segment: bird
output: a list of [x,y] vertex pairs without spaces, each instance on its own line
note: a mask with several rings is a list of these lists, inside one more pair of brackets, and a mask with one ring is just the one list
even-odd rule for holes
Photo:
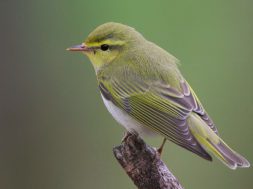
[[120,23],[110,22],[100,25],[91,32],[83,43],[67,48],[68,51],[74,51],[84,53],[92,63],[96,74],[99,90],[104,103],[107,109],[115,120],[129,132],[134,132],[140,135],[155,135],[162,136],[164,140],[159,150],[160,154],[166,140],[170,141],[190,151],[207,160],[212,161],[211,153],[227,166],[232,169],[250,167],[250,163],[241,155],[228,146],[222,139],[219,134],[216,126],[204,108],[196,94],[181,73],[179,69],[179,60],[168,52],[146,38],[134,28]]

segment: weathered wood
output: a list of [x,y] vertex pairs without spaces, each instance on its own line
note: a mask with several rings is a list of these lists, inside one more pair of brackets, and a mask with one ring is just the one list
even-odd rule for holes
[[147,145],[140,137],[135,134],[127,133],[121,145],[114,147],[113,151],[116,158],[123,168],[128,175],[139,189],[183,189],[179,182],[176,178],[169,170],[160,158],[160,154],[153,148]]

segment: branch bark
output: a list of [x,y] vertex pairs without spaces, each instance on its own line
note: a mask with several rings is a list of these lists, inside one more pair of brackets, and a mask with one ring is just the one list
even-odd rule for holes
[[121,145],[114,147],[113,150],[114,155],[122,167],[138,188],[139,189],[183,189],[176,177],[172,174],[160,158],[160,154],[153,148],[147,145],[140,137],[135,134],[127,133]]

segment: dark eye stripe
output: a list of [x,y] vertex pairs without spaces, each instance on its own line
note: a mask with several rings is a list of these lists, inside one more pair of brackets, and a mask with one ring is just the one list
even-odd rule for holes
[[[118,49],[122,46],[119,45],[108,45],[110,50]],[[100,46],[97,46],[89,47],[93,50],[103,50],[101,48],[101,44]]]

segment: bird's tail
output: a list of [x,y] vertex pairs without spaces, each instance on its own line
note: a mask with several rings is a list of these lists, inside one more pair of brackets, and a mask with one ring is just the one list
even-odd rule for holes
[[250,167],[250,163],[242,156],[229,147],[207,124],[197,115],[193,114],[189,117],[188,122],[191,132],[204,149],[212,153],[213,154],[227,166],[232,169],[236,169],[238,167]]

